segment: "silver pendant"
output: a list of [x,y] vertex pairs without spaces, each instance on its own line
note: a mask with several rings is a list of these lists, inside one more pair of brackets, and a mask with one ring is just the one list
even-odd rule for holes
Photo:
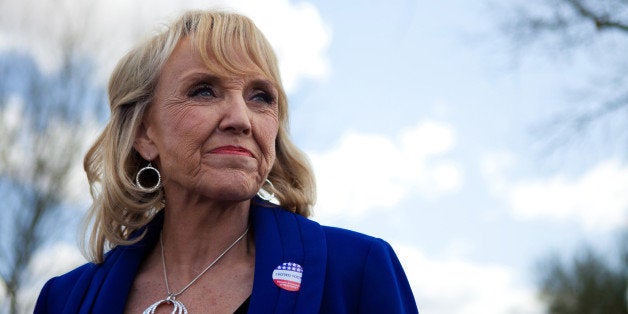
[[150,306],[145,310],[144,310],[143,314],[154,314],[156,310],[160,305],[165,304],[172,304],[174,308],[171,314],[188,314],[187,308],[185,306],[182,302],[176,300],[176,296],[172,294],[170,294],[166,299],[162,300],[156,302]]

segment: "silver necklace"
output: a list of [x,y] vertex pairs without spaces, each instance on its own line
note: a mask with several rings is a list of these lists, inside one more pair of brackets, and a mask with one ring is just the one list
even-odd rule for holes
[[167,297],[154,303],[145,310],[144,310],[143,314],[154,314],[158,307],[163,304],[172,304],[174,307],[172,314],[187,314],[188,310],[182,302],[176,299],[180,295],[185,291],[213,266],[233,247],[248,233],[249,226],[245,231],[211,263],[182,289],[178,292],[171,292],[169,285],[164,255],[163,236],[163,232],[160,236],[161,255],[164,278],[167,291]]

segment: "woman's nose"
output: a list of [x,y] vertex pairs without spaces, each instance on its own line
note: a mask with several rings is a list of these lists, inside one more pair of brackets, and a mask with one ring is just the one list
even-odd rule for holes
[[223,111],[223,117],[220,123],[219,127],[222,131],[235,133],[238,134],[249,134],[251,129],[250,112],[245,100],[241,95],[228,97]]

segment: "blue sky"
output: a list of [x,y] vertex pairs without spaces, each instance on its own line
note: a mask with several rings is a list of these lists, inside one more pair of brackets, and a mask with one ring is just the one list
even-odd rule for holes
[[[343,227],[384,238],[393,245],[406,269],[421,311],[432,313],[538,313],[539,309],[534,290],[534,267],[538,259],[553,251],[570,254],[585,241],[603,248],[611,247],[619,228],[628,226],[628,164],[612,151],[586,145],[550,154],[540,148],[547,134],[533,135],[532,131],[573,105],[568,88],[586,85],[595,66],[583,54],[550,59],[534,48],[517,54],[508,48],[511,43],[496,31],[496,14],[485,2],[388,0],[384,1],[300,1],[274,0],[261,3],[252,1],[232,1],[229,5],[252,17],[276,47],[291,105],[291,132],[295,142],[311,157],[319,185],[319,201],[313,218],[323,223]],[[182,1],[177,5],[167,2],[112,1],[100,3],[104,12],[95,17],[90,32],[115,39],[112,49],[97,49],[99,40],[86,40],[84,50],[101,64],[101,82],[111,68],[113,62],[139,37],[184,8],[205,8],[207,1]],[[59,271],[81,262],[71,242],[53,247],[64,252],[68,263],[58,267]],[[36,40],[15,41],[13,35],[3,30],[0,46],[34,47]],[[31,48],[45,70],[54,68],[54,57],[46,57],[47,47]],[[42,12],[62,10],[43,3]],[[36,274],[46,269],[41,263],[32,266]],[[86,207],[86,200],[79,198],[77,207]],[[128,23],[111,24],[117,18]],[[136,31],[123,31],[132,24]],[[500,2],[504,7],[515,0]]]

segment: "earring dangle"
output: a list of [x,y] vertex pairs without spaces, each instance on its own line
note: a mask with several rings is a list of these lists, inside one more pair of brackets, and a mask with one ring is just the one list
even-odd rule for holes
[[272,189],[270,193],[265,189],[263,187],[257,192],[257,196],[264,200],[272,203],[276,203],[275,195],[272,191],[273,189],[274,191],[274,186],[270,180],[266,178],[265,183],[269,184],[271,189]]
[[160,172],[154,167],[153,167],[151,162],[149,161],[148,165],[142,168],[137,172],[136,177],[136,184],[138,188],[147,193],[151,193],[155,191],[161,187],[161,179]]

